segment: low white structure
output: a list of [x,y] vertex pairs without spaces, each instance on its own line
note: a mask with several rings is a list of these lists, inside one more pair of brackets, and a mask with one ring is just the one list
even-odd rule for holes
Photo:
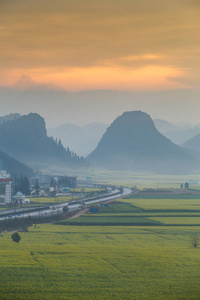
[[30,204],[30,199],[26,198],[23,200],[23,204]]
[[0,171],[0,205],[10,204],[12,201],[12,194],[11,190],[12,186],[12,179],[10,178],[10,174],[6,173],[6,171]]

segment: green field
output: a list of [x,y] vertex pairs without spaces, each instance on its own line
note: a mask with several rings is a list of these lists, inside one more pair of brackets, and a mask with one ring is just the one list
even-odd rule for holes
[[176,225],[184,226],[189,225],[193,226],[196,225],[200,225],[200,199],[132,199],[121,199],[116,202],[116,204],[112,204],[107,207],[102,207],[98,206],[98,213],[92,214],[86,214],[82,215],[78,218],[64,220],[57,222],[57,224],[82,226],[85,225],[89,226],[94,225],[100,225],[104,226],[108,225],[117,226],[143,226],[147,225],[152,226],[169,226]]
[[44,204],[56,204],[64,202],[66,202],[77,199],[77,197],[67,196],[60,196],[58,197],[36,197],[30,198],[31,203]]
[[149,219],[152,219],[154,221],[161,222],[163,224],[167,224],[167,225],[171,224],[176,225],[199,225],[200,227],[200,215],[197,216],[189,216],[185,217],[181,216],[161,217],[157,217],[153,216],[153,217]]
[[111,215],[105,216],[87,216],[85,215],[75,219],[60,221],[56,223],[59,224],[66,225],[64,224],[73,225],[100,225],[105,226],[109,225],[116,226],[120,225],[121,226],[142,225],[149,225],[153,226],[154,225],[158,225],[163,224],[159,221],[152,219],[147,218],[149,217],[131,216],[121,215],[109,216]]
[[1,299],[105,299],[199,299],[200,293],[199,281],[200,277],[199,263],[200,259],[200,249],[191,247],[189,238],[191,232],[199,232],[199,229],[187,227],[182,228],[164,227],[121,227],[97,226],[83,227],[47,225],[40,225],[39,228],[30,228],[28,232],[20,233],[21,239],[19,244],[12,242],[9,233],[0,236],[0,262],[1,280],[0,291]]
[[120,200],[120,202],[127,203],[144,211],[176,211],[174,212],[182,211],[191,212],[193,211],[200,212],[200,198],[198,199],[124,199]]
[[[77,196],[73,196],[69,195],[70,196],[62,195],[64,196],[54,197],[34,197],[30,198],[30,200],[32,203],[43,204],[47,204],[47,203],[51,204],[55,204],[64,202],[68,202],[69,201],[78,199],[78,197]],[[103,191],[103,189],[97,188],[75,188],[70,190],[73,192],[82,193],[80,192],[89,193],[87,194],[92,193]]]
[[200,199],[200,195],[193,195],[189,193],[183,194],[174,194],[170,193],[166,194],[158,193],[157,194],[153,193],[151,194],[145,193],[142,191],[139,193],[133,194],[127,197],[126,199],[159,199],[157,200],[164,199]]
[[200,200],[196,199],[137,199],[128,199],[118,200],[106,207],[99,207],[98,213],[83,215],[75,219],[69,219],[52,224],[47,224],[30,227],[28,232],[20,232],[21,240],[19,244],[12,242],[10,233],[4,233],[0,235],[0,272],[1,276],[0,293],[0,299],[29,299],[33,300],[52,299],[66,299],[103,300],[162,299],[200,299],[200,270],[199,266],[200,258],[200,247],[194,248],[191,242],[191,234],[200,234]]

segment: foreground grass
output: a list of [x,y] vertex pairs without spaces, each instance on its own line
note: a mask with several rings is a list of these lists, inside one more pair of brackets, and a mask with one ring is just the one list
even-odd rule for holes
[[[118,300],[141,299],[200,299],[200,289],[199,285],[200,277],[199,263],[200,259],[200,248],[193,248],[190,239],[191,234],[200,232],[200,199],[124,199],[105,207],[100,207],[98,214],[84,215],[76,219],[66,220],[64,224],[71,221],[70,225],[39,225],[29,228],[29,232],[20,233],[22,241],[18,244],[11,241],[11,233],[5,233],[0,236],[0,270],[1,274],[0,299],[81,299],[85,300],[102,299],[106,300],[114,299]],[[90,226],[76,226],[85,224]]]
[[200,277],[199,263],[200,259],[200,249],[195,249],[190,245],[189,236],[191,232],[199,232],[199,229],[187,227],[182,228],[146,227],[97,227],[82,227],[47,225],[42,225],[36,228],[30,228],[30,232],[20,233],[22,241],[18,244],[11,241],[10,234],[5,234],[0,237],[0,264],[1,280],[0,291],[1,299],[105,299],[199,299],[200,293],[199,281]]

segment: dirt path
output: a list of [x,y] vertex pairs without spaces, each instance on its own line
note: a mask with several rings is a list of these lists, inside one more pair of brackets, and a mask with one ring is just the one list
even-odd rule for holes
[[76,218],[85,213],[88,211],[88,208],[86,208],[82,210],[77,212],[76,214],[69,218],[68,219]]

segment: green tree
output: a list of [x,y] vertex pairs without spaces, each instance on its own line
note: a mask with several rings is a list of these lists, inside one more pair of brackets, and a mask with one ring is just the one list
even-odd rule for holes
[[30,182],[27,176],[25,175],[23,178],[22,185],[23,183],[23,193],[26,195],[30,195]]
[[189,187],[189,183],[187,182],[186,181],[184,185],[185,189],[188,189]]
[[21,175],[20,179],[19,177],[15,177],[14,184],[14,193],[18,192],[19,191],[24,194],[26,195],[30,195],[30,183],[29,178],[25,175]]
[[14,232],[16,233],[13,233],[11,237],[14,242],[19,243],[19,242],[21,239],[21,238],[18,232]]

